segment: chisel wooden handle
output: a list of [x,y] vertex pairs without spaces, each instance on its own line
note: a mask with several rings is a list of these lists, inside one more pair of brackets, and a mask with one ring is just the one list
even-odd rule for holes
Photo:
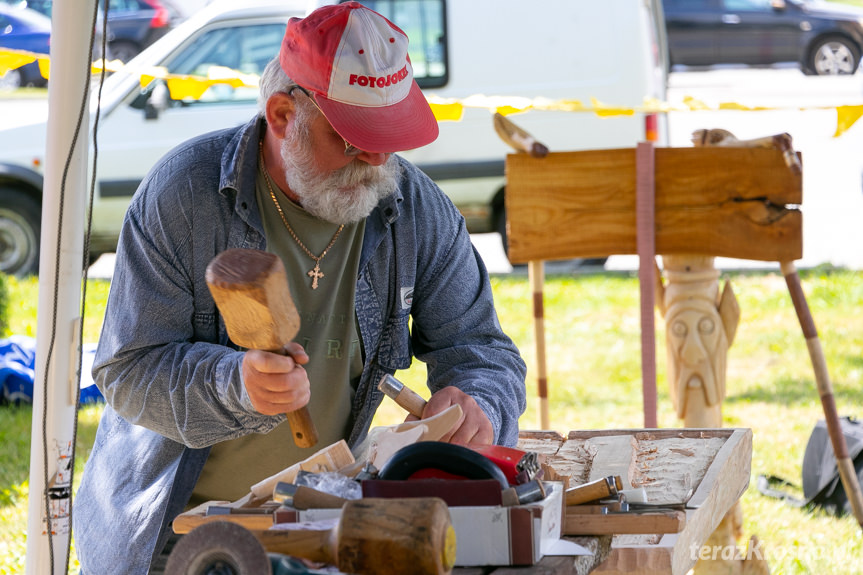
[[[239,249],[229,249],[219,254],[211,261],[206,270],[206,280],[214,300],[225,322],[229,338],[239,346],[286,355],[285,345],[294,339],[299,329],[300,320],[289,291],[285,269],[279,257],[261,250]],[[318,441],[318,435],[307,406],[286,414],[296,445],[300,447],[313,447]]]
[[378,389],[391,398],[399,405],[416,417],[422,418],[424,408],[427,402],[424,398],[391,375],[387,374],[379,380]]
[[577,505],[605,498],[611,496],[616,495],[622,487],[622,481],[620,476],[607,476],[588,483],[576,486],[565,491],[565,506]]

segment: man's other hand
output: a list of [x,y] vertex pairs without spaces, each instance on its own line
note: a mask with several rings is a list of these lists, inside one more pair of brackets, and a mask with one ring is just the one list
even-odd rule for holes
[[[485,444],[492,444],[494,437],[492,424],[485,413],[473,398],[456,387],[450,386],[442,389],[431,396],[423,411],[423,419],[429,418],[440,413],[452,405],[457,404],[462,408],[463,416],[450,432],[441,438],[440,441],[462,444],[472,443]],[[415,416],[409,415],[405,421],[417,421]]]
[[275,415],[294,411],[308,404],[310,397],[310,386],[307,372],[302,366],[309,362],[309,358],[302,346],[296,343],[289,343],[284,347],[288,355],[280,355],[275,353],[257,350],[247,350],[242,363],[243,380],[253,406],[260,413],[266,415]]

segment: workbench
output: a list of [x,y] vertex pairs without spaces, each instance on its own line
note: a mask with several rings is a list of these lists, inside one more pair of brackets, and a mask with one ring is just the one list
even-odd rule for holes
[[453,569],[453,575],[585,575],[592,572],[607,558],[611,548],[612,536],[606,535],[598,537],[567,537],[566,539],[574,542],[586,548],[595,554],[591,556],[561,557],[546,556],[536,565],[528,566],[510,566],[462,568]]
[[653,430],[618,430],[572,431],[565,436],[552,432],[521,432],[519,448],[540,452],[544,459],[544,470],[548,479],[579,484],[610,473],[621,474],[628,485],[645,485],[651,498],[679,496],[686,501],[686,524],[682,531],[671,535],[615,536],[611,535],[564,537],[594,552],[593,556],[561,557],[545,556],[536,565],[516,567],[456,568],[453,575],[581,575],[588,574],[684,575],[695,564],[691,549],[702,546],[724,515],[739,498],[748,486],[750,472],[752,435],[748,429],[659,429]]
[[[684,575],[694,566],[697,555],[692,551],[701,547],[749,485],[752,443],[751,429],[724,429],[651,429],[572,431],[565,436],[555,432],[521,432],[519,440],[519,449],[536,453],[542,463],[543,479],[572,486],[585,484],[599,477],[620,476],[625,489],[641,489],[647,503],[673,508],[679,520],[674,529],[662,529],[651,518],[637,513],[586,514],[581,506],[559,507],[562,537],[588,549],[594,555],[574,556],[543,556],[535,565],[515,566],[457,567],[453,575],[583,575],[587,574]],[[269,523],[272,519],[258,515],[249,521]],[[648,526],[657,528],[656,532],[643,533]]]

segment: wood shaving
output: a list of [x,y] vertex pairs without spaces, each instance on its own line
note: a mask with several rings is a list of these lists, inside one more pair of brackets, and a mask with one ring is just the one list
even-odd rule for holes
[[725,442],[725,438],[719,437],[704,438],[702,434],[699,438],[688,437],[640,441],[636,455],[635,473],[632,482],[633,486],[645,487],[648,501],[659,503],[677,503],[685,501],[699,485],[716,454]]
[[[685,501],[700,484],[708,468],[726,439],[707,433],[681,433],[670,436],[663,434],[661,440],[655,432],[644,431],[633,434],[635,445],[627,479],[633,487],[644,487],[647,494],[647,501],[654,503],[679,503]],[[519,448],[534,451],[544,456],[543,467],[547,479],[566,481],[570,486],[585,483],[591,475],[604,474],[601,470],[593,470],[593,461],[598,451],[611,436],[598,436],[588,439],[574,438],[566,439],[561,436],[544,436],[537,438],[522,437],[519,441]]]
[[555,475],[569,477],[571,486],[586,483],[590,472],[592,462],[597,452],[597,448],[588,442],[573,441],[569,440],[562,445],[555,456],[548,461],[548,466]]
[[662,536],[657,534],[650,534],[640,535],[627,534],[623,535],[615,535],[612,540],[612,547],[634,547],[648,545],[658,545],[662,538]]

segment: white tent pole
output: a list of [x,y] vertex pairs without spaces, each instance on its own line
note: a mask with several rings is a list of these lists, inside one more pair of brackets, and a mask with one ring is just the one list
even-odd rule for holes
[[[75,401],[78,383],[78,344],[86,194],[87,155],[89,134],[89,104],[73,145],[82,100],[87,89],[87,66],[91,59],[89,46],[95,0],[55,1],[53,5],[50,58],[49,103],[43,193],[36,361],[31,441],[30,480],[26,571],[28,575],[65,574],[71,529],[69,513],[71,502],[71,458],[75,419]],[[70,150],[74,150],[65,182],[65,197],[61,198],[61,186]],[[50,523],[52,534],[46,531]]]

